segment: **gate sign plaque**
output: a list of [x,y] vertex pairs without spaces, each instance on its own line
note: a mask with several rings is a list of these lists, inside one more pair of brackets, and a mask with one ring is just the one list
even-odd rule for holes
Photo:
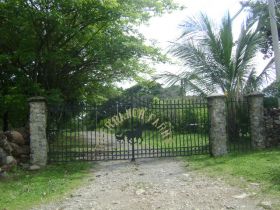
[[131,109],[126,109],[124,113],[119,113],[106,121],[105,123],[105,127],[109,128],[107,129],[112,129],[117,127],[123,123],[126,120],[133,118],[142,120],[146,123],[150,123],[154,128],[156,128],[163,138],[164,139],[170,138],[172,134],[171,127],[171,123],[169,122],[162,122],[158,116],[157,118],[157,115],[152,113],[148,113],[147,109],[145,108],[129,108]]

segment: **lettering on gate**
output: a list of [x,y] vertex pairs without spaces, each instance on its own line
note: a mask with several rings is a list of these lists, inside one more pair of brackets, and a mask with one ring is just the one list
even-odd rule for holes
[[105,123],[105,127],[109,129],[111,129],[115,128],[119,126],[126,120],[133,118],[142,120],[147,123],[150,123],[153,127],[157,129],[163,138],[164,139],[171,137],[172,133],[171,128],[171,123],[169,122],[162,122],[159,117],[158,118],[156,114],[151,113],[150,114],[146,108],[129,108],[131,109],[126,109],[124,113],[119,113],[106,121]]

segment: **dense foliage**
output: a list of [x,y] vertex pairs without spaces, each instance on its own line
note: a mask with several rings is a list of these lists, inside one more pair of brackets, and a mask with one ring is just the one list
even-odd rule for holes
[[[7,121],[18,107],[22,107],[28,97],[39,95],[47,96],[49,103],[67,103],[90,102],[102,99],[108,94],[113,94],[118,91],[112,90],[112,83],[127,78],[133,78],[140,72],[148,72],[149,69],[143,60],[148,58],[155,61],[162,60],[163,57],[156,48],[145,45],[143,36],[137,31],[136,26],[146,21],[151,17],[176,8],[171,0],[107,0],[103,1],[97,0],[1,0],[0,5],[0,105],[4,128],[7,129]],[[21,106],[16,103],[20,97]]]

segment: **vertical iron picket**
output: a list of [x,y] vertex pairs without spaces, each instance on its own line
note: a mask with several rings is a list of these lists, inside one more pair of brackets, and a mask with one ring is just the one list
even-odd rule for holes
[[[106,160],[128,159],[135,160],[135,158],[161,157],[182,156],[196,154],[205,154],[209,153],[209,143],[208,130],[209,122],[207,104],[205,100],[201,99],[191,98],[175,100],[156,100],[149,98],[140,98],[130,97],[128,100],[124,99],[120,99],[116,103],[105,106],[95,104],[94,106],[74,106],[68,105],[63,108],[54,106],[50,108],[48,127],[49,153],[49,161],[53,162],[64,161],[83,160],[87,161]],[[243,138],[247,137],[244,133]],[[119,119],[121,115],[123,119]]]

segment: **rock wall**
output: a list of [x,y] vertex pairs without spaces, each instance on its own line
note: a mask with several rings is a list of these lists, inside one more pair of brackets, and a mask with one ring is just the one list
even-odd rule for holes
[[227,138],[226,123],[227,125],[226,118],[226,109],[225,96],[223,95],[212,95],[207,97],[208,101],[208,102],[210,121],[210,152],[212,156],[221,156],[227,154]]
[[30,148],[29,133],[26,129],[22,128],[15,130],[11,131],[3,132],[0,133],[0,172],[8,170],[14,165],[25,163],[28,163],[30,158]]
[[250,129],[251,133],[252,145],[254,149],[261,149],[265,148],[265,136],[264,121],[263,117],[264,113],[263,100],[264,95],[261,93],[253,93],[247,96],[249,104],[250,110],[249,108],[250,120]]
[[47,159],[48,145],[46,133],[47,121],[47,109],[46,105],[45,98],[41,97],[34,97],[29,99],[30,111],[29,117],[30,137],[30,147],[31,151],[30,158],[30,162],[32,165],[41,166],[45,166],[47,163]]
[[265,109],[264,114],[265,129],[266,143],[266,147],[275,147],[280,146],[280,109],[278,108],[272,108],[268,109]]

